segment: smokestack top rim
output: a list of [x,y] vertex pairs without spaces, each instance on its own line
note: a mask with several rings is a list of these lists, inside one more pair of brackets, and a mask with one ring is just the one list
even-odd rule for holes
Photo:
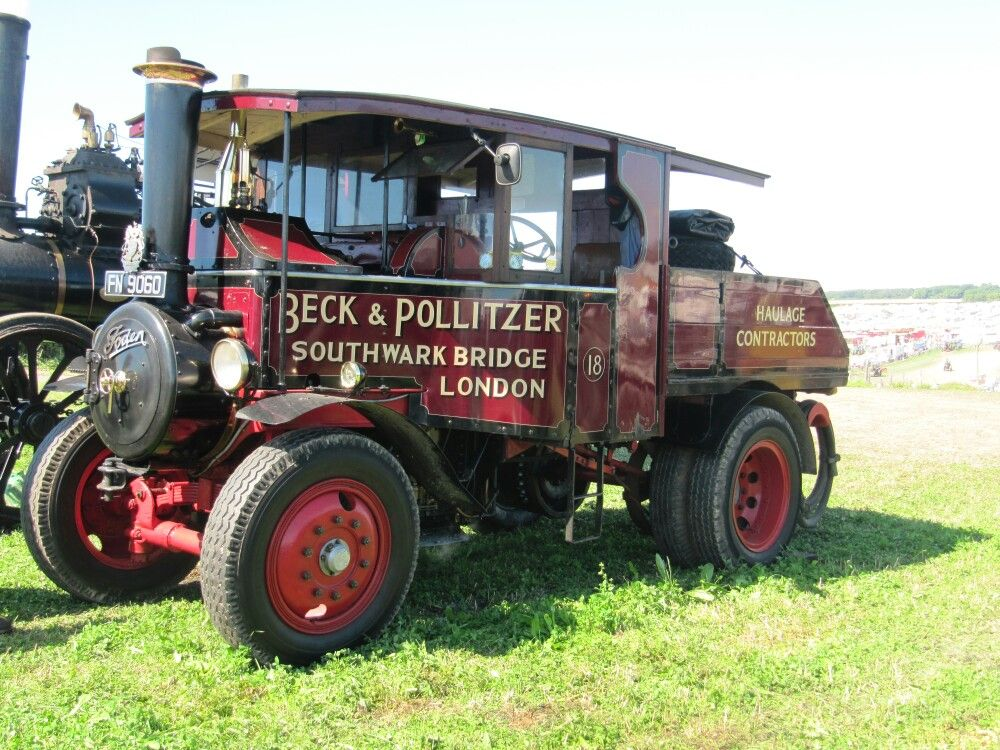
[[147,61],[133,67],[133,71],[137,74],[153,81],[193,86],[200,88],[217,80],[217,76],[199,63],[194,61],[183,59],[178,49],[173,47],[164,46],[148,48],[147,53]]
[[0,11],[0,21],[7,22],[18,22],[24,24],[26,29],[30,29],[31,24],[28,19],[14,13],[4,12]]

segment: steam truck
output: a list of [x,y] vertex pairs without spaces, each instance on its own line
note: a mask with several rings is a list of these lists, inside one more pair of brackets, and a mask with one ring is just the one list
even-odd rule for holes
[[[637,534],[651,534],[658,550],[678,565],[768,563],[779,555],[797,526],[815,526],[829,498],[837,457],[828,409],[802,394],[830,394],[846,382],[848,349],[818,282],[735,271],[731,219],[708,210],[670,212],[669,176],[682,171],[762,186],[766,175],[626,136],[537,117],[408,97],[331,91],[233,89],[203,94],[214,74],[168,47],[152,49],[135,71],[145,79],[145,110],[130,132],[145,139],[141,222],[125,230],[120,267],[105,273],[104,295],[130,299],[106,316],[86,353],[85,407],[60,423],[36,450],[21,515],[26,538],[39,567],[71,595],[99,604],[166,591],[201,562],[201,591],[211,619],[227,642],[247,645],[258,660],[306,663],[379,632],[397,613],[414,574],[422,531],[453,527],[457,519],[487,531],[519,527],[546,516],[560,520],[567,543],[600,534],[606,487],[620,485]],[[191,210],[194,169],[215,171],[216,205]],[[808,495],[802,492],[802,474],[817,475]],[[578,506],[589,499],[596,512],[579,517]]]

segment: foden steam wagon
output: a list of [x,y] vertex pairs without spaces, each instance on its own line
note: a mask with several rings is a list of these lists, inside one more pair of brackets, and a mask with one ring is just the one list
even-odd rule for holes
[[[836,460],[830,416],[822,404],[796,398],[803,392],[831,393],[847,379],[847,348],[818,282],[734,272],[730,219],[710,211],[669,212],[669,175],[682,170],[762,186],[765,175],[611,133],[528,116],[410,98],[336,92],[233,90],[202,94],[213,75],[172,48],[154,48],[136,71],[146,78],[146,112],[131,127],[146,140],[141,222],[125,231],[121,268],[106,273],[104,295],[131,298],[103,320],[86,355],[85,408],[61,422],[39,447],[28,478],[22,521],[35,560],[54,581],[77,597],[100,603],[163,591],[184,578],[200,558],[202,593],[212,620],[228,642],[248,645],[257,659],[302,663],[358,642],[386,625],[398,610],[414,573],[421,533],[464,519],[483,530],[523,526],[544,515],[564,521],[567,542],[600,532],[605,486],[620,485],[633,521],[676,565],[766,563],[778,556],[797,524],[815,526],[828,500]],[[193,178],[214,172],[215,206],[191,209]],[[578,505],[589,497],[597,507],[586,532],[573,524]],[[802,474],[817,475],[808,496],[802,492]]]

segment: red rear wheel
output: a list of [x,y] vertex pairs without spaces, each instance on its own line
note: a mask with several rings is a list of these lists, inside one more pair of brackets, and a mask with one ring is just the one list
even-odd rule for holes
[[789,423],[777,409],[761,405],[751,405],[746,408],[731,426],[715,450],[699,453],[694,466],[691,483],[689,518],[697,558],[722,566],[771,562],[779,555],[793,533],[801,495],[801,473],[794,433]]
[[782,448],[773,440],[766,439],[753,444],[746,453],[740,466],[732,501],[732,520],[736,536],[745,547],[753,552],[762,552],[773,546],[781,534],[789,512],[791,491],[788,461]]

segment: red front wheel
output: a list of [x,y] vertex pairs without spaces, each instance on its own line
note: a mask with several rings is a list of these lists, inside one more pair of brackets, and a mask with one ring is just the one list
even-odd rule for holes
[[97,488],[102,476],[98,468],[110,454],[98,435],[86,409],[59,423],[37,449],[27,476],[25,498],[21,511],[26,542],[39,567],[58,585],[78,598],[99,603],[110,603],[129,598],[154,596],[171,588],[186,576],[198,561],[196,557],[159,550],[139,555],[130,550],[133,519],[124,493],[117,493],[106,499]]
[[202,546],[202,591],[211,619],[232,645],[248,645],[257,660],[304,664],[314,661],[326,653],[350,646],[380,631],[394,617],[406,594],[416,566],[419,526],[415,495],[403,468],[382,446],[359,434],[305,429],[284,435],[251,453],[228,480],[211,513]]

